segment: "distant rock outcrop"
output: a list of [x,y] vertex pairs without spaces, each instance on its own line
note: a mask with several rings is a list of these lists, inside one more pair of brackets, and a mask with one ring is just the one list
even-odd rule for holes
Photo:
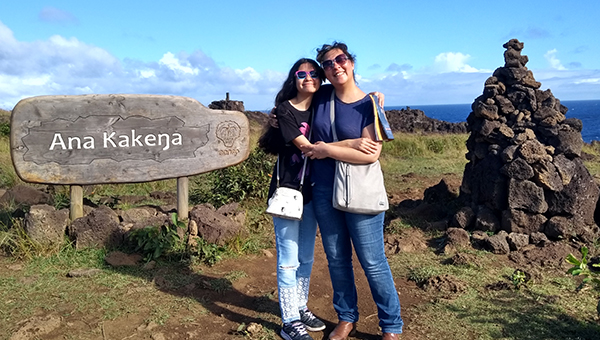
[[407,108],[406,109],[396,110],[390,110],[386,111],[386,117],[387,117],[393,132],[402,132],[413,133],[417,132],[438,133],[467,133],[467,122],[453,123],[427,117],[422,110]]
[[244,112],[245,110],[244,106],[243,101],[238,101],[230,100],[229,97],[229,93],[226,93],[226,100],[214,101],[209,104],[208,108],[215,110],[227,110]]
[[265,126],[268,122],[268,116],[266,113],[258,111],[246,111],[244,112],[249,120],[253,120],[259,123],[260,126]]
[[[472,111],[467,119],[470,135],[467,142],[468,152],[466,156],[469,161],[465,168],[461,190],[461,196],[466,199],[468,207],[455,217],[454,221],[469,221],[469,226],[457,222],[457,227],[466,227],[495,233],[503,230],[509,233],[532,235],[541,232],[551,239],[574,238],[590,243],[598,234],[598,228],[593,218],[600,191],[581,159],[583,142],[581,135],[582,124],[579,119],[564,117],[568,109],[555,98],[550,90],[540,90],[541,84],[535,80],[532,72],[525,67],[528,57],[521,54],[524,44],[514,38],[505,44],[505,66],[499,68],[486,80],[483,93],[472,103]],[[471,210],[475,217],[468,219],[464,218],[465,210]]]

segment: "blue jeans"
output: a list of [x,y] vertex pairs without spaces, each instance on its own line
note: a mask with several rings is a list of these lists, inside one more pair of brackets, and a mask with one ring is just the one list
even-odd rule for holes
[[340,321],[357,322],[359,317],[357,302],[357,295],[352,262],[352,249],[353,245],[358,258],[367,278],[373,298],[378,310],[379,324],[383,332],[394,333],[398,334],[402,332],[403,321],[400,315],[400,303],[390,268],[385,254],[383,232],[384,213],[373,215],[356,214],[344,212],[333,208],[332,201],[333,188],[328,186],[320,186],[316,185],[313,189],[313,203],[323,242],[323,246],[328,260],[329,270],[333,288],[333,304]]
[[314,260],[314,253],[317,224],[314,213],[312,202],[304,205],[302,221],[298,221],[273,217],[276,239],[277,261],[277,280],[279,301],[283,323],[288,323],[300,319],[299,310],[307,307],[311,272]]

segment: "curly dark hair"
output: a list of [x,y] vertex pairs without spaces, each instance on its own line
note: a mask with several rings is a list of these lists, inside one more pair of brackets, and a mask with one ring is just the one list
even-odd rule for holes
[[322,45],[322,47],[316,49],[317,53],[317,57],[316,58],[319,63],[323,63],[325,55],[330,51],[334,49],[340,49],[348,58],[352,63],[355,63],[356,56],[348,51],[348,48],[346,44],[341,42],[334,41],[330,46],[330,44],[326,44]]
[[[321,64],[324,60],[326,54],[330,51],[334,49],[340,49],[354,65],[356,58],[356,56],[348,51],[348,46],[344,43],[335,41],[331,44],[325,44],[320,48],[316,48],[317,54],[316,60]],[[353,78],[355,83],[358,84],[354,70],[353,73]]]

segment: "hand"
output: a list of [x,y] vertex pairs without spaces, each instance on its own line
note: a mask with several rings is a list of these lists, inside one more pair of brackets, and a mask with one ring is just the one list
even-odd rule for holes
[[309,144],[300,146],[300,150],[303,152],[306,157],[313,159],[323,159],[329,157],[328,150],[329,147],[328,144],[321,141],[319,141],[313,144]]
[[372,92],[368,94],[377,96],[378,100],[378,105],[382,108],[384,108],[384,94],[376,91],[374,92]]
[[277,116],[275,115],[276,107],[275,109],[274,107],[268,115],[268,123],[271,127],[275,128],[279,128],[278,123]]
[[369,138],[357,138],[359,139],[354,139],[350,141],[349,142],[349,146],[366,154],[374,154],[378,151],[377,150],[378,143]]

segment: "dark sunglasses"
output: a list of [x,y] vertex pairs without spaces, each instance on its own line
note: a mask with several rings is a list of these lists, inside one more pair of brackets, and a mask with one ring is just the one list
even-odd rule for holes
[[346,65],[344,64],[348,61],[348,57],[344,54],[343,53],[330,60],[326,60],[321,63],[323,69],[329,69],[334,67],[334,63],[336,63],[341,66]]
[[317,71],[313,70],[309,72],[305,71],[296,71],[295,74],[298,79],[301,80],[305,79],[307,76],[308,75],[312,78],[319,78]]

